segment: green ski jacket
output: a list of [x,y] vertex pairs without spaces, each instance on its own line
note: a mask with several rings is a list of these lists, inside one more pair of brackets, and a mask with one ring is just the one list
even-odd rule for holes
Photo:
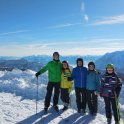
[[43,67],[40,71],[41,74],[47,71],[48,71],[48,78],[49,82],[54,82],[52,83],[57,82],[61,82],[61,73],[62,63],[59,61],[57,62],[53,60],[54,61],[50,61],[47,65]]

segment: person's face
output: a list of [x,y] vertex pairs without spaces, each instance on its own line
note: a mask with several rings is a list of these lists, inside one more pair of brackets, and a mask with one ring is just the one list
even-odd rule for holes
[[54,54],[53,58],[56,60],[59,60],[59,55],[58,54]]
[[67,67],[67,63],[62,63],[63,68],[66,69]]
[[90,71],[94,70],[94,65],[90,65],[88,66],[89,70],[92,70]]
[[82,61],[78,61],[77,63],[79,67],[83,65]]
[[107,72],[110,74],[112,74],[114,70],[112,69],[114,68],[107,68]]

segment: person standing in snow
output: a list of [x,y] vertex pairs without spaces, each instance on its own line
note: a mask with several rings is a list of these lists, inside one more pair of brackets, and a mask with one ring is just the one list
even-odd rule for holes
[[64,105],[63,109],[62,110],[64,111],[68,109],[69,102],[70,98],[69,95],[71,91],[73,83],[71,82],[73,81],[68,81],[68,77],[71,77],[71,70],[70,69],[67,61],[63,61],[62,63],[62,67],[61,80],[61,87],[60,85],[61,89],[61,100],[63,101]]
[[83,67],[83,60],[82,58],[78,58],[76,61],[77,67],[74,68],[72,72],[72,79],[74,80],[74,84],[76,96],[76,101],[78,112],[79,113],[83,112],[82,113],[84,114],[85,112],[87,100],[87,96],[86,98],[87,94],[86,86],[87,72],[87,68],[85,67]]
[[50,102],[52,94],[53,89],[54,87],[54,93],[53,102],[53,106],[56,111],[59,111],[58,106],[57,107],[59,96],[60,88],[61,76],[61,72],[62,64],[59,59],[59,54],[58,52],[54,52],[53,55],[53,60],[51,61],[39,71],[35,74],[37,78],[40,74],[41,74],[47,71],[48,71],[48,79],[47,92],[45,98],[44,107],[44,111],[47,112],[49,105],[50,107]]
[[88,107],[91,115],[96,115],[97,113],[97,109],[98,107],[97,108],[98,102],[97,104],[98,99],[97,101],[97,96],[99,93],[100,84],[100,80],[98,72],[95,70],[95,66],[94,62],[89,62],[88,65],[88,70],[87,81],[86,85],[87,93]]
[[100,93],[101,91],[101,95],[104,99],[105,105],[105,107],[107,122],[109,124],[111,124],[112,116],[111,108],[112,108],[114,116],[115,124],[120,124],[120,114],[118,106],[118,99],[120,92],[122,84],[121,83],[119,79],[117,74],[115,73],[115,69],[113,65],[112,64],[108,64],[106,67],[106,72],[103,76],[101,80],[101,88]]

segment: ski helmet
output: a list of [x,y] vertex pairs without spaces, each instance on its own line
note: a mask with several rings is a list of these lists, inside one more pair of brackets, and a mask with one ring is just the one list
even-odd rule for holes
[[107,64],[106,69],[111,68],[115,69],[114,68],[114,65],[112,64]]

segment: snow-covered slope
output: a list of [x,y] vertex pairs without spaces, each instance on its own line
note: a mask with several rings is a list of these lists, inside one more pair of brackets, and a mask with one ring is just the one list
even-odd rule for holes
[[[56,114],[52,108],[50,108],[49,113],[41,118],[43,107],[43,101],[39,101],[38,104],[38,113],[36,116],[35,105],[35,101],[29,100],[25,100],[21,101],[21,97],[18,96],[18,97],[12,94],[4,93],[0,93],[0,124],[36,124],[66,124],[64,123],[69,124],[94,124],[98,123],[100,124],[104,124],[106,120],[105,121],[105,116],[100,114],[95,118],[92,117],[88,115],[83,117],[74,110],[73,112],[73,109],[70,109],[65,112],[61,114],[61,116],[60,117],[57,113]],[[63,106],[59,106],[60,108]],[[68,122],[67,120],[68,118]]]
[[[52,108],[52,106],[49,110],[49,113],[46,115],[42,116],[43,110],[43,101],[40,100],[38,103],[38,113],[36,116],[36,102],[33,100],[26,100],[28,99],[23,100],[19,95],[18,97],[13,94],[7,93],[0,93],[0,124],[66,124],[64,123],[69,124],[106,124],[106,119],[104,109],[104,105],[103,101],[100,100],[99,102],[100,102],[99,110],[100,110],[97,116],[95,117],[93,117],[89,115],[88,114],[84,116],[80,114],[77,113],[75,109],[73,109],[73,107],[70,108],[66,111],[60,115],[56,113],[55,112]],[[123,110],[124,112],[124,105],[120,105],[122,111]],[[63,105],[59,105],[60,110],[62,106]],[[113,122],[112,124],[114,124],[114,119]],[[121,124],[122,124],[122,120],[121,119]]]
[[[37,80],[35,76],[36,71],[27,70],[23,71],[18,69],[14,69],[13,71],[0,71],[0,92],[14,93],[16,95],[22,96],[22,98],[31,99],[35,99],[36,97],[37,84]],[[38,81],[38,86],[39,90],[43,91],[41,92],[39,92],[39,99],[43,99],[45,94],[46,86],[45,84],[47,83],[47,76],[46,76],[47,74],[46,73],[41,76],[39,76]]]
[[[39,88],[38,92],[39,96],[38,105],[38,113],[39,114],[35,115],[36,111],[36,93],[37,87],[36,83],[37,81],[34,75],[36,73],[33,71],[29,70],[25,71],[21,71],[21,70],[16,69],[11,72],[4,71],[0,71],[0,124],[49,124],[77,124],[94,124],[98,123],[99,124],[105,124],[106,122],[105,112],[104,107],[104,101],[99,96],[99,103],[98,114],[95,118],[87,114],[88,115],[82,116],[81,114],[77,114],[76,110],[76,106],[75,95],[74,91],[71,92],[71,105],[69,109],[60,115],[54,112],[54,111],[51,106],[47,115],[45,115],[41,118],[44,102],[43,104],[45,93],[46,95],[46,84],[47,80],[46,75],[48,74],[45,74],[39,77]],[[120,110],[124,115],[124,88],[123,86],[121,93],[119,101]],[[62,103],[60,99],[59,101],[59,106],[60,110],[62,107]],[[114,120],[113,123],[114,124]]]

